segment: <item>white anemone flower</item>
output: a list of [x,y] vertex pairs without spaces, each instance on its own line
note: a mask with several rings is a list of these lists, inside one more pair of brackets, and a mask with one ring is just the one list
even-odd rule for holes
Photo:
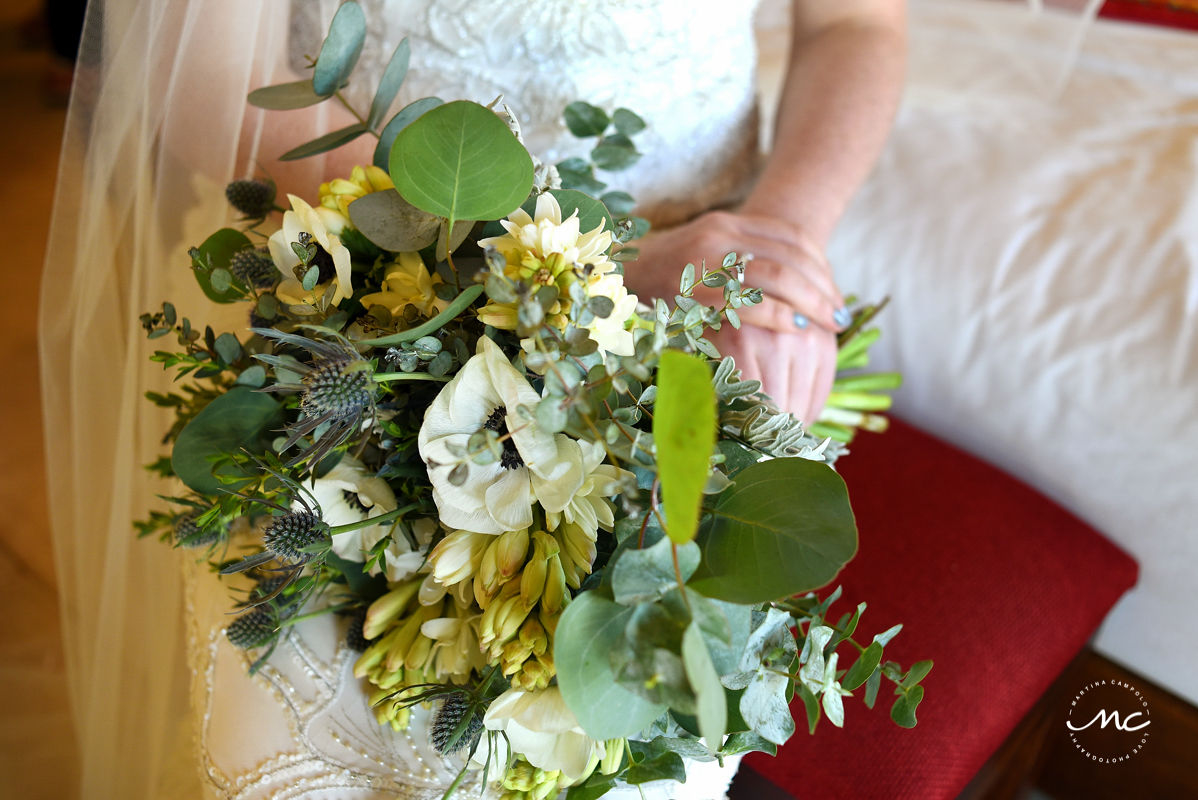
[[610,314],[604,318],[596,316],[592,322],[584,326],[601,351],[623,356],[630,356],[634,354],[634,336],[632,331],[626,329],[626,323],[636,312],[639,297],[628,292],[619,273],[609,273],[592,277],[586,285],[589,297],[603,296],[611,299],[614,305]]
[[[331,526],[353,523],[389,512],[397,507],[396,498],[386,481],[370,473],[361,462],[346,454],[327,474],[312,481],[310,489],[320,508],[322,519]],[[386,574],[390,581],[401,581],[419,569],[424,559],[422,549],[411,549],[408,533],[414,536],[418,544],[427,546],[437,526],[433,519],[421,519],[411,522],[406,532],[400,529],[404,523],[384,523],[332,536],[332,549],[335,554],[348,560],[362,562],[366,560],[374,546],[390,533],[391,540],[385,551]],[[382,572],[376,564],[368,571],[373,575]]]
[[[585,777],[605,754],[605,743],[588,737],[566,704],[557,685],[531,692],[511,688],[492,702],[484,717],[484,726],[489,730],[504,731],[514,753],[522,755],[533,766],[547,771],[560,770],[568,780],[575,781]],[[486,758],[488,748],[480,747],[475,750],[475,759]],[[498,753],[499,763],[503,763],[506,753]],[[497,737],[502,749],[503,738]]]
[[[495,343],[485,336],[479,339],[478,351],[446,385],[427,409],[418,437],[419,452],[427,465],[440,520],[445,527],[482,534],[500,534],[533,526],[533,503],[538,502],[549,512],[561,512],[569,503],[583,483],[581,450],[567,435],[542,432],[533,420],[524,420],[516,413],[520,406],[534,407],[541,397],[510,363]],[[469,437],[485,428],[504,436],[502,457],[490,464],[467,463],[467,477],[459,486],[450,481],[451,466],[460,460],[457,454],[468,450]]]
[[620,493],[620,482],[633,476],[631,472],[603,463],[606,453],[601,443],[583,441],[575,443],[580,449],[584,477],[583,482],[575,494],[560,512],[546,511],[547,530],[553,531],[562,523],[577,525],[587,532],[591,538],[595,537],[599,527],[610,531],[614,525],[613,505],[608,498]]
[[341,242],[339,235],[349,222],[340,212],[322,206],[314,208],[301,198],[288,194],[293,209],[284,213],[282,227],[269,238],[268,246],[272,259],[285,278],[276,289],[276,294],[283,300],[294,304],[311,303],[323,294],[324,289],[307,292],[295,277],[293,269],[301,263],[291,244],[299,241],[301,232],[309,234],[314,242],[324,251],[324,255],[318,252],[317,258],[330,257],[335,274],[331,277],[334,294],[331,301],[335,304],[352,295],[351,276],[351,258],[348,250]]

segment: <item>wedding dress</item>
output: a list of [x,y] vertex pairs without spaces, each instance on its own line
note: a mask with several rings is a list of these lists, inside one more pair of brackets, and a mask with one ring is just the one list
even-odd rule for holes
[[[279,3],[238,0],[110,0],[91,9],[81,59],[81,81],[70,112],[44,284],[41,341],[51,494],[72,696],[82,745],[84,797],[305,797],[342,799],[439,797],[458,769],[436,756],[419,732],[425,710],[417,711],[410,735],[376,725],[335,618],[325,616],[297,624],[257,676],[248,676],[249,657],[229,645],[223,633],[233,604],[228,589],[202,566],[159,544],[134,540],[131,524],[165,490],[137,468],[155,459],[166,420],[140,396],[167,384],[134,320],[167,298],[201,322],[214,315],[187,273],[186,248],[232,220],[221,193],[225,182],[254,172],[278,154],[263,149],[263,129],[285,124],[298,142],[328,130],[324,111],[288,120],[246,107],[243,97],[249,89],[295,79],[295,63],[316,47],[337,4],[331,0]],[[425,95],[489,102],[500,94],[518,117],[530,149],[549,162],[584,151],[559,120],[563,106],[579,98],[605,108],[629,107],[649,123],[635,143],[646,156],[629,172],[604,175],[613,188],[631,192],[655,223],[669,223],[738,197],[758,160],[752,17],[757,3],[730,4],[711,0],[511,0],[363,0],[371,30],[360,70],[376,73],[403,35],[412,41],[412,70],[397,105]],[[736,764],[691,764],[686,785],[645,786],[644,797],[722,798]],[[317,157],[305,164],[314,192],[325,164]],[[189,723],[181,685],[190,671],[192,719]],[[180,571],[187,586],[185,608],[180,608]],[[609,796],[640,798],[636,787]]]

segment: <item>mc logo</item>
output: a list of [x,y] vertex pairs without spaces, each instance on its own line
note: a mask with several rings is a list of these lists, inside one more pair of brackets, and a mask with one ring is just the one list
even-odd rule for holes
[[1068,734],[1076,749],[1091,762],[1106,764],[1120,763],[1139,752],[1149,739],[1150,713],[1146,697],[1140,690],[1125,681],[1114,679],[1105,679],[1092,682],[1081,689],[1072,700],[1065,723]]

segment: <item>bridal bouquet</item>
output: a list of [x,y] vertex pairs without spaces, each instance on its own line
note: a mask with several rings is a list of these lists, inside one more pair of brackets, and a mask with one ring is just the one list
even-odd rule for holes
[[[623,269],[636,269],[631,242],[642,228],[626,194],[604,191],[592,170],[631,166],[641,120],[631,112],[574,104],[565,111],[572,132],[597,139],[590,157],[546,166],[528,153],[506,108],[422,98],[383,122],[408,66],[404,41],[384,72],[374,101],[359,123],[300,146],[288,158],[321,153],[365,134],[378,137],[374,161],[279,207],[270,181],[236,181],[227,192],[246,229],[220,229],[190,252],[195,278],[212,302],[244,304],[251,324],[241,332],[202,331],[168,304],[141,319],[150,337],[175,336],[180,348],[153,357],[185,379],[177,392],[149,396],[175,413],[170,454],[151,466],[187,488],[139,527],[207,555],[222,574],[238,574],[240,616],[232,617],[226,635],[259,667],[291,625],[318,613],[344,614],[348,645],[361,651],[354,670],[380,723],[404,729],[416,703],[437,709],[424,736],[507,798],[599,798],[616,785],[685,778],[686,760],[720,760],[756,749],[772,753],[796,731],[790,701],[798,697],[804,726],[844,723],[843,698],[860,689],[872,708],[884,679],[893,685],[892,718],[912,727],[930,661],[905,670],[882,654],[899,625],[862,642],[853,638],[866,604],[836,618],[829,609],[840,592],[816,596],[856,552],[857,534],[844,483],[830,466],[842,448],[780,410],[705,338],[762,297],[745,283],[745,261],[732,252],[719,265],[684,265],[674,300],[643,305],[624,286]],[[267,108],[300,108],[340,94],[361,48],[365,22],[356,3],[342,4],[308,80],[257,90],[249,100]],[[859,412],[885,405],[867,391],[893,382],[886,377],[843,381],[845,405],[829,432],[868,422]],[[842,338],[843,363],[862,364],[868,308]],[[699,286],[722,290],[722,304],[706,305],[694,297]]]

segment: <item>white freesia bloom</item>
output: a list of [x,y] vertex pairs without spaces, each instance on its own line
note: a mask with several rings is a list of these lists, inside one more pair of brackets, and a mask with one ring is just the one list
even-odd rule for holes
[[288,194],[293,209],[283,214],[282,228],[269,238],[268,247],[273,261],[285,278],[276,289],[276,294],[285,301],[295,304],[312,302],[323,294],[323,288],[307,293],[294,275],[294,268],[301,263],[291,245],[299,240],[300,233],[306,232],[332,259],[336,274],[332,281],[334,289],[333,303],[337,304],[343,299],[352,295],[351,276],[351,258],[348,250],[341,242],[339,236],[349,221],[337,211],[321,206],[314,208],[301,198]]
[[[531,692],[511,688],[491,703],[484,717],[484,726],[489,730],[504,731],[513,751],[523,756],[531,765],[547,771],[560,770],[567,779],[574,781],[584,777],[605,754],[604,743],[588,737],[566,704],[557,685]],[[475,750],[475,759],[487,757],[485,746]],[[497,754],[501,760],[505,754]]]
[[[394,510],[398,506],[393,493],[387,482],[369,472],[361,462],[346,454],[336,466],[323,476],[312,481],[309,487],[321,510],[322,518],[331,526],[353,523]],[[373,547],[391,532],[394,523],[384,523],[332,536],[332,551],[340,557],[357,562],[365,561]],[[398,523],[385,552],[386,573],[389,580],[398,582],[416,571],[425,558],[420,550],[412,551],[407,533],[401,529],[404,523]],[[437,526],[433,519],[420,519],[412,522],[407,530],[421,546],[429,543]],[[376,565],[371,567],[370,574],[379,574],[380,568]]]
[[611,299],[615,305],[612,311],[606,318],[595,317],[592,322],[584,326],[601,350],[623,356],[630,356],[634,354],[634,339],[633,332],[625,328],[626,323],[636,312],[639,297],[628,292],[625,286],[621,275],[613,272],[601,275],[594,275],[587,281],[587,290],[590,297],[602,296]]
[[[541,398],[489,337],[480,338],[477,352],[442,390],[427,409],[418,437],[419,452],[427,464],[441,521],[448,528],[484,534],[499,534],[533,525],[532,503],[538,502],[549,512],[561,512],[570,502],[584,481],[580,449],[567,435],[543,433],[532,420],[523,420],[516,412],[521,405],[533,407]],[[459,487],[449,482],[450,466],[460,460],[453,450],[466,451],[470,436],[487,428],[506,437],[501,460],[485,465],[468,462],[468,476]]]

